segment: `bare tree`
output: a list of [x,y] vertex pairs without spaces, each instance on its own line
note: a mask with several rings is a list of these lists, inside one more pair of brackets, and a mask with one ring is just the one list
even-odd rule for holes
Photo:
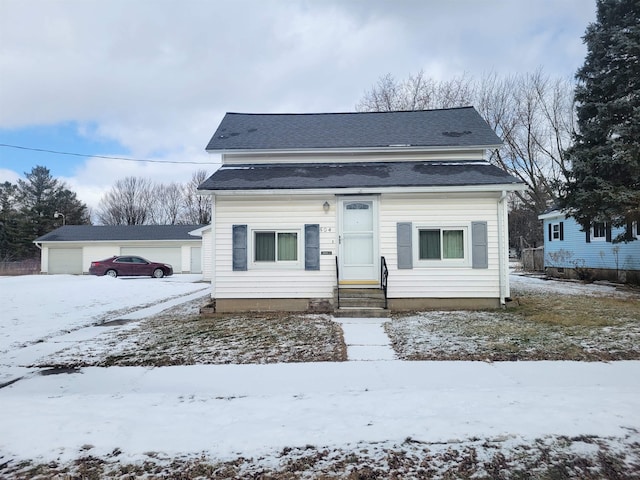
[[573,98],[573,85],[568,80],[558,79],[552,80],[539,69],[536,73],[502,77],[490,73],[475,81],[466,75],[446,81],[436,81],[426,77],[422,71],[403,82],[398,82],[389,74],[381,78],[375,86],[365,94],[356,107],[360,111],[408,110],[459,107],[473,105],[488,123],[504,141],[504,147],[492,153],[490,160],[522,180],[529,188],[527,203],[534,203],[528,206],[537,211],[544,210],[547,200],[556,197],[566,178],[568,166],[562,152],[570,143],[574,125]]
[[105,194],[101,200],[96,212],[98,221],[103,224],[108,225],[139,225],[149,223],[152,216],[153,203],[154,197],[154,188],[152,184],[148,179],[137,177],[128,177],[117,181],[110,191]]
[[176,182],[166,184],[156,184],[153,188],[153,199],[149,223],[161,225],[172,225],[184,223],[185,203],[184,189],[182,185]]
[[208,175],[206,171],[202,169],[195,172],[192,176],[191,180],[184,186],[185,216],[185,221],[190,224],[207,225],[211,222],[211,197],[198,194],[197,187],[207,179]]
[[491,152],[489,160],[523,181],[527,187],[526,192],[518,192],[521,201],[520,208],[530,210],[531,217],[536,217],[546,209],[550,200],[558,197],[566,181],[569,166],[563,152],[570,144],[574,128],[573,85],[570,81],[562,79],[551,79],[540,70],[533,73],[502,77],[494,73],[485,75],[477,81],[465,75],[445,82],[426,78],[423,71],[403,82],[398,82],[390,75],[383,76],[374,87],[364,95],[356,108],[361,111],[377,111],[449,108],[473,105],[487,122],[503,140],[504,144],[501,148]]

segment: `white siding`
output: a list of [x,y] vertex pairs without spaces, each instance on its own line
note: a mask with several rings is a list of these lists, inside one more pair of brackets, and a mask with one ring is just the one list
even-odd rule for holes
[[303,152],[272,154],[258,154],[246,152],[240,153],[226,153],[222,155],[223,164],[243,164],[247,163],[254,164],[309,163],[329,163],[360,162],[391,161],[453,161],[484,160],[484,149],[465,149],[461,150],[440,151],[436,152],[413,151],[397,152],[378,152],[320,153],[316,152],[308,153]]
[[[216,196],[215,209],[216,213],[214,230],[216,250],[215,283],[215,298],[327,298],[332,296],[335,283],[335,255],[337,246],[335,226],[335,196],[325,196],[300,196],[258,197],[245,198]],[[304,224],[319,224],[321,229],[320,236],[320,251],[332,251],[333,255],[320,255],[320,271],[304,271],[304,248],[301,255],[299,268],[292,269],[282,268],[254,268],[249,260],[248,271],[232,271],[232,227],[236,224],[246,224],[250,229],[299,229],[299,242],[304,247]],[[326,200],[331,204],[329,212],[325,213],[322,206]]]
[[[214,238],[211,244],[216,248],[215,277],[212,282],[215,286],[214,295],[217,298],[327,298],[332,296],[336,284],[335,260],[338,250],[338,236],[336,218],[336,196],[328,195],[255,197],[216,196]],[[488,194],[451,194],[444,198],[431,194],[416,195],[384,194],[379,197],[379,255],[385,256],[389,270],[389,298],[499,298],[498,205],[498,193]],[[426,267],[414,265],[413,269],[401,270],[397,269],[396,222],[435,225],[458,225],[468,227],[467,234],[471,234],[471,221],[487,221],[488,245],[488,269],[473,269],[470,262],[464,267]],[[321,271],[304,271],[304,257],[297,269],[273,268],[253,269],[250,260],[247,271],[232,271],[232,225],[248,225],[249,232],[253,229],[299,229],[300,241],[304,247],[304,224],[320,224],[320,250],[331,254],[321,256]],[[326,214],[321,205],[327,200],[331,209]],[[205,248],[206,255],[211,255],[208,244]]]
[[202,232],[202,264],[203,280],[212,281],[212,253],[213,248],[212,243],[212,229],[208,229]]
[[[450,198],[436,198],[428,195],[407,197],[398,195],[383,195],[380,202],[380,222],[381,254],[385,257],[389,269],[388,290],[388,298],[499,298],[499,275],[497,213],[497,197],[489,198],[468,197]],[[472,221],[486,221],[488,229],[488,269],[474,269],[470,266],[460,267],[427,267],[417,266],[414,258],[414,269],[397,269],[396,226],[397,222],[412,222],[414,229],[416,224],[441,225],[459,225],[470,227]]]

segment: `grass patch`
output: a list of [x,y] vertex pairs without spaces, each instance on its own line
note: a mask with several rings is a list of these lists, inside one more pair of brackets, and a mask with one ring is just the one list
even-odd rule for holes
[[41,361],[36,366],[76,367],[93,366],[161,366],[207,364],[256,364],[294,362],[346,361],[346,348],[341,327],[326,315],[307,315],[279,314],[229,315],[212,318],[201,318],[198,313],[198,303],[182,305],[155,317],[129,325],[110,327],[111,331],[87,344],[78,343]]
[[601,361],[640,359],[640,303],[636,297],[618,298],[583,296],[549,295],[522,295],[517,298],[515,307],[505,311],[472,311],[424,312],[408,315],[396,315],[384,326],[400,359],[408,360],[564,360]]
[[361,443],[343,448],[307,446],[285,448],[260,458],[241,457],[220,461],[205,454],[167,458],[152,455],[137,464],[127,463],[109,455],[103,458],[85,456],[66,464],[55,463],[40,464],[28,462],[16,463],[9,462],[0,466],[0,477],[16,479],[55,478],[111,479],[138,478],[153,479],[176,478],[187,479],[206,478],[214,480],[233,478],[253,478],[277,480],[290,480],[302,478],[324,480],[334,479],[363,480],[418,478],[459,479],[555,479],[612,480],[640,478],[640,445],[631,439],[556,436],[540,438],[528,443],[518,442],[511,438],[475,439],[460,442],[426,443],[411,437],[400,443]]

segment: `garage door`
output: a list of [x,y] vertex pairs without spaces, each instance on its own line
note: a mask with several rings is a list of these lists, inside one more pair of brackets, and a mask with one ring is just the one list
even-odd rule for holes
[[136,255],[153,262],[167,263],[173,266],[174,273],[182,273],[181,256],[181,247],[121,247],[121,255]]
[[201,251],[201,247],[191,247],[191,267],[190,272],[195,274],[196,273],[202,273],[202,264]]
[[49,248],[48,253],[48,274],[82,274],[82,248]]

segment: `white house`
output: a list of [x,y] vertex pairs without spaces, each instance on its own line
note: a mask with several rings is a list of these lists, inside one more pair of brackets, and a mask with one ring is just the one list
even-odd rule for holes
[[87,274],[92,261],[100,260],[118,255],[135,255],[144,257],[152,261],[172,264],[175,273],[203,273],[202,231],[208,229],[199,225],[107,225],[103,226],[85,225],[66,225],[37,238],[34,242],[41,250],[41,272],[51,274]]
[[501,141],[473,107],[438,110],[372,113],[284,114],[226,114],[207,147],[208,152],[221,154],[222,167],[199,187],[201,193],[212,195],[212,236],[211,240],[212,294],[216,311],[259,310],[308,311],[342,309],[349,297],[352,306],[360,306],[350,298],[356,290],[362,298],[380,291],[387,296],[385,306],[392,310],[431,308],[478,308],[502,306],[510,295],[508,272],[507,192],[524,188],[518,180],[486,161],[487,150],[499,147]]

